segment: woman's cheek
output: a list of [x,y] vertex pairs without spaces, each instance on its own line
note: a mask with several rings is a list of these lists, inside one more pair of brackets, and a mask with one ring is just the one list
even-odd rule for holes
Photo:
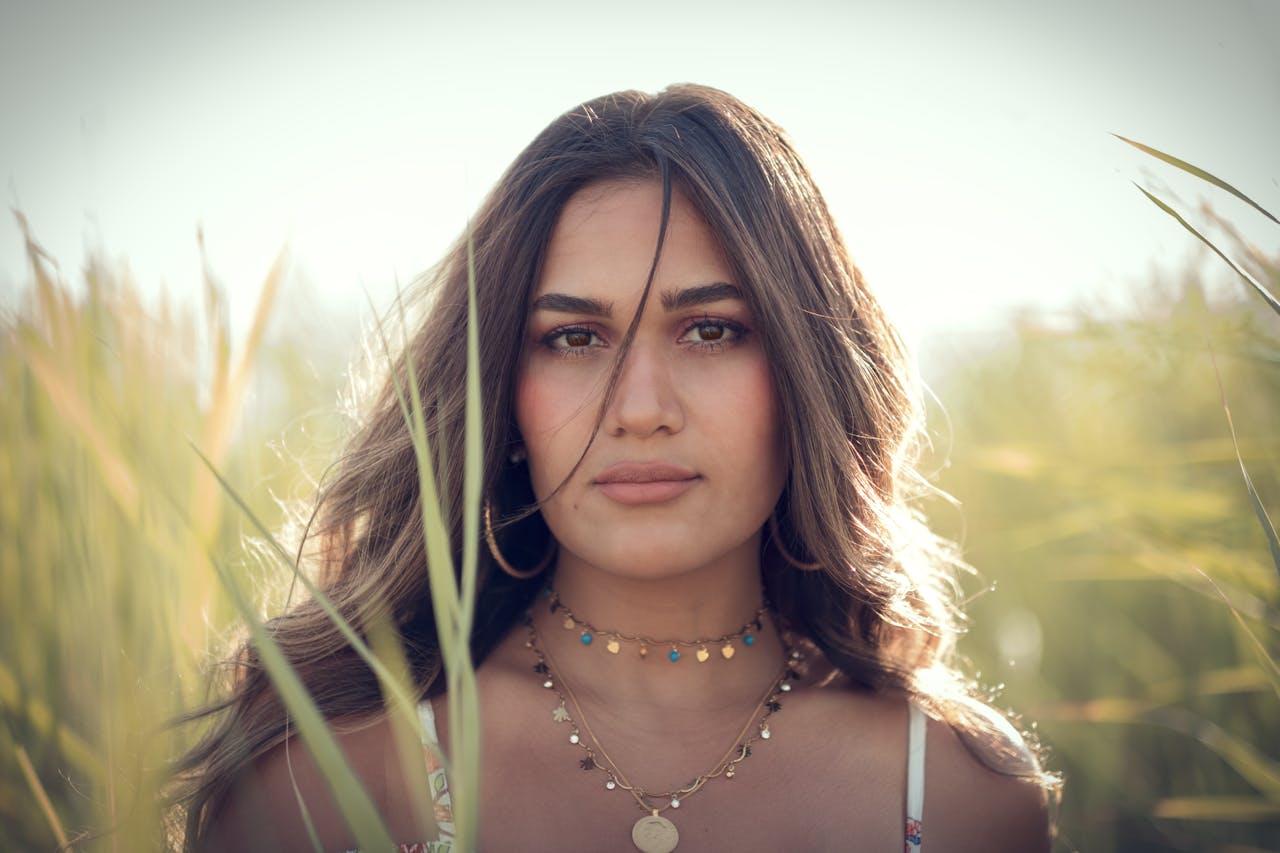
[[707,370],[693,374],[693,381],[686,386],[686,393],[699,401],[712,414],[732,421],[753,432],[772,432],[779,429],[777,396],[768,366],[760,353],[752,353],[734,364],[726,364],[723,370]]
[[576,392],[571,385],[549,376],[547,371],[531,366],[522,371],[515,394],[515,413],[517,425],[526,448],[531,479],[536,498],[543,499],[562,482],[572,468],[586,443],[586,437],[579,437],[572,421],[594,413],[594,407],[584,405],[580,392]]
[[703,397],[710,405],[718,424],[714,431],[725,442],[752,456],[756,464],[768,462],[762,473],[767,472],[770,479],[777,478],[777,472],[785,467],[785,440],[779,412],[779,404],[771,373],[761,353],[742,365],[730,376],[723,376],[713,389],[708,386]]

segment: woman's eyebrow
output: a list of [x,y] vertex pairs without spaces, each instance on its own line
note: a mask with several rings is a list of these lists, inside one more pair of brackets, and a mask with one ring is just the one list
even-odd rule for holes
[[[737,286],[722,281],[675,291],[662,292],[661,303],[665,311],[672,312],[695,306],[728,299],[742,299],[742,293]],[[531,307],[533,311],[541,310],[606,318],[613,317],[613,303],[591,298],[555,292],[543,294],[535,299]]]
[[664,309],[669,312],[676,311],[695,306],[728,299],[742,300],[742,294],[739,288],[731,283],[717,282],[674,291],[666,291],[661,294],[661,303]]
[[544,310],[562,313],[577,314],[606,318],[611,317],[613,312],[613,303],[607,303],[596,299],[560,293],[547,293],[536,298],[531,307],[532,311]]

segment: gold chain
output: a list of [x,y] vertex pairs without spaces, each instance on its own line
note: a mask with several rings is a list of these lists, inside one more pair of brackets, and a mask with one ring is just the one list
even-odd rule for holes
[[[722,776],[733,779],[737,765],[751,756],[751,744],[757,740],[770,738],[769,718],[781,708],[780,695],[791,691],[790,681],[797,677],[795,669],[799,661],[799,653],[785,646],[785,660],[783,670],[753,708],[750,715],[723,756],[709,772],[699,775],[688,785],[682,788],[660,793],[650,793],[631,782],[608,754],[591,728],[584,712],[571,687],[560,674],[551,655],[539,646],[531,613],[526,613],[526,621],[529,637],[527,644],[538,660],[533,670],[544,677],[543,686],[553,690],[560,700],[560,706],[552,713],[556,722],[568,722],[571,727],[570,742],[582,748],[589,756],[580,762],[584,770],[599,769],[607,773],[606,789],[622,788],[632,796],[642,811],[655,815],[670,808],[679,808],[682,800],[697,792],[710,780]],[[666,799],[667,803],[659,808],[649,804],[648,799]],[[578,729],[579,721],[591,744],[584,742]],[[757,732],[746,736],[758,719]],[[572,704],[577,718],[567,710],[566,704]],[[597,753],[609,766],[602,766],[597,759]]]

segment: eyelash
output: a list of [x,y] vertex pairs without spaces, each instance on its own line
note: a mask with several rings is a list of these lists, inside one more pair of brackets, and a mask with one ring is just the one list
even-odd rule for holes
[[[741,324],[731,320],[706,316],[686,324],[679,337],[680,342],[692,332],[709,327],[722,329],[729,333],[729,341],[690,341],[685,343],[690,349],[704,353],[714,353],[739,343],[746,337],[750,330]],[[592,343],[579,347],[570,347],[556,344],[557,340],[571,334],[587,334],[593,340],[603,340],[592,327],[577,325],[566,325],[552,330],[540,339],[540,343],[557,355],[567,358],[577,358],[589,356],[591,350],[605,347]]]
[[694,341],[689,343],[691,347],[706,353],[717,352],[741,342],[746,336],[749,330],[741,324],[727,319],[720,319],[704,316],[703,318],[689,323],[681,334],[681,339],[701,328],[709,327],[720,328],[729,333],[727,342],[723,340],[711,341]]

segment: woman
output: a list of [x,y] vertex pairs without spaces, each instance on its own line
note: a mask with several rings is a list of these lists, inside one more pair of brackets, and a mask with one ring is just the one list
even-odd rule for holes
[[[1043,850],[1049,847],[1048,795],[1053,782],[1012,727],[970,694],[951,663],[956,626],[950,557],[907,504],[918,492],[912,461],[922,426],[913,374],[901,342],[851,262],[821,196],[781,130],[750,108],[714,88],[675,86],[655,96],[626,91],[587,102],[557,119],[517,158],[477,215],[471,232],[484,395],[484,530],[463,530],[461,453],[439,448],[463,434],[468,245],[462,241],[437,270],[427,317],[407,347],[417,371],[452,543],[481,534],[486,540],[473,643],[482,712],[481,849],[492,850],[862,850],[921,849],[924,826],[931,850]],[[383,603],[401,632],[432,735],[445,744],[450,723],[426,572],[414,450],[390,380],[319,501],[313,536],[319,576],[333,601],[358,626]],[[304,799],[325,850],[355,846],[304,748],[289,745],[285,715],[251,648],[244,649],[235,687],[212,734],[187,758],[196,780],[188,801],[188,845],[200,849],[310,848],[297,797]],[[272,621],[272,631],[311,690],[398,842],[428,841],[402,775],[376,679],[317,608],[305,604]]]

